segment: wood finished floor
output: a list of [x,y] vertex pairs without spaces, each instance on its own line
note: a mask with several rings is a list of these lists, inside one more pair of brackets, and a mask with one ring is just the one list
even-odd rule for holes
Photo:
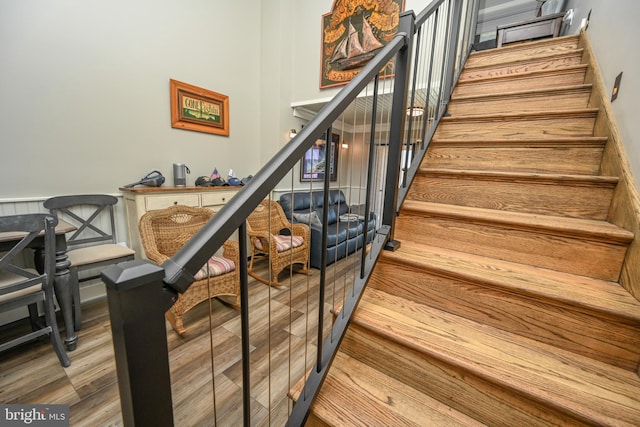
[[[78,348],[69,354],[71,364],[67,369],[60,366],[48,339],[36,341],[0,354],[0,403],[69,404],[71,426],[119,426],[122,421],[109,316],[106,299],[83,305],[83,319]],[[250,278],[250,322],[252,425],[284,425],[291,408],[287,393],[301,376],[314,365],[317,338],[319,270],[312,270],[310,275],[294,273],[289,280],[287,271],[281,274],[282,288],[271,288]],[[236,426],[242,424],[241,326],[239,312],[213,298],[210,308],[208,303],[200,304],[185,316],[186,333],[180,337],[167,325],[175,426]],[[328,334],[331,318],[330,309],[339,304],[353,281],[356,257],[352,256],[329,267],[326,286],[324,336]],[[28,330],[28,322],[21,321],[0,327],[0,342],[10,338],[19,330]],[[266,263],[261,262],[261,267],[266,269]]]

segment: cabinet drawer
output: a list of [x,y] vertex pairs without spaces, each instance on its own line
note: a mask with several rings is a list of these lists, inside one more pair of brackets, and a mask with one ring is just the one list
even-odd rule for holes
[[174,195],[150,196],[145,196],[145,203],[146,211],[151,211],[166,208],[177,204],[195,207],[199,206],[199,194],[176,194]]
[[217,192],[205,193],[202,194],[202,206],[207,207],[226,204],[235,193],[236,195],[236,191],[215,191]]

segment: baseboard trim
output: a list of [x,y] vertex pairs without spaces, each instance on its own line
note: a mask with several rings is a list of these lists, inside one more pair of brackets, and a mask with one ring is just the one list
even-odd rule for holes
[[636,236],[628,249],[619,279],[619,283],[637,299],[640,300],[640,194],[632,174],[624,147],[621,135],[618,130],[612,110],[608,92],[605,87],[603,78],[587,32],[583,30],[580,35],[579,47],[584,48],[584,52],[582,62],[588,64],[588,70],[584,81],[593,85],[593,90],[588,106],[600,108],[594,129],[594,136],[603,136],[608,138],[604,151],[600,171],[601,175],[614,176],[618,177],[619,181],[614,194],[608,217],[609,222],[633,232]]

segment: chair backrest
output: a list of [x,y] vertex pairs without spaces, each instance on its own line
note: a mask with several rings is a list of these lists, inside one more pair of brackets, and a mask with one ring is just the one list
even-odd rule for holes
[[[67,237],[67,244],[71,249],[75,246],[82,246],[107,243],[117,243],[114,212],[113,206],[119,201],[113,195],[78,195],[60,196],[49,198],[42,204],[53,214],[77,226],[77,230],[72,235]],[[109,215],[104,218],[103,213]]]
[[181,205],[176,205],[165,209],[150,211],[146,213],[141,217],[138,225],[142,244],[146,255],[149,259],[159,264],[163,263],[167,258],[173,256],[197,232],[214,216],[214,212],[205,208],[199,208]]
[[[2,237],[11,237],[4,240],[5,246],[9,241],[11,248],[3,247],[6,251],[0,258],[0,284],[10,282],[10,285],[0,286],[0,303],[7,303],[8,294],[19,295],[21,291],[39,283],[50,292],[55,270],[55,226],[58,220],[50,214],[38,214],[25,214],[0,217],[0,233],[7,233]],[[42,274],[35,273],[33,269],[27,269],[22,264],[24,259],[21,254],[24,249],[29,247],[35,239],[40,237],[44,239],[44,265]]]
[[288,220],[280,204],[277,202],[270,200],[263,200],[247,219],[247,226],[250,232],[265,232],[276,235],[283,229],[290,229],[292,226],[291,222]]

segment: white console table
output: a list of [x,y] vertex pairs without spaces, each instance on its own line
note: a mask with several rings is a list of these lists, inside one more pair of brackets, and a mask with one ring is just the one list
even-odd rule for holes
[[140,240],[138,228],[139,219],[148,211],[156,210],[179,204],[195,207],[204,207],[216,211],[226,204],[242,187],[233,187],[229,186],[219,187],[163,187],[149,187],[119,188],[123,195],[126,212],[128,235],[130,245],[136,252],[137,258],[146,258]]

